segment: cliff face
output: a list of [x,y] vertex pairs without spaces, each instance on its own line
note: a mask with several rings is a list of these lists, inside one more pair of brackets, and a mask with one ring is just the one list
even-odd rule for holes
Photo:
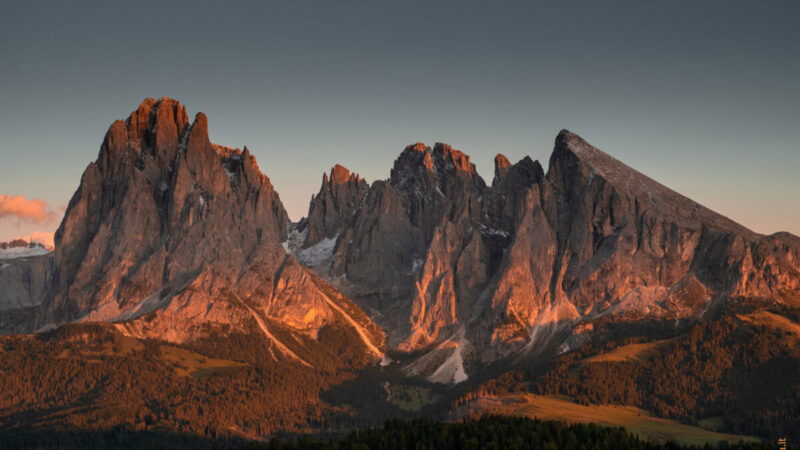
[[[551,205],[550,220],[556,230],[558,254],[554,272],[564,272],[553,277],[556,298],[563,293],[581,309],[611,303],[637,288],[668,288],[667,296],[684,305],[690,300],[678,292],[680,286],[702,287],[707,295],[763,297],[778,295],[781,289],[797,289],[797,262],[790,247],[792,239],[784,235],[762,236],[670,190],[591,146],[574,134],[563,132],[558,136],[547,177],[554,199],[543,198]],[[770,242],[782,242],[787,245],[783,251],[773,245],[775,263],[768,263],[764,248]]]
[[[21,325],[13,314],[13,310],[26,309],[39,306],[45,299],[46,292],[52,282],[53,270],[53,260],[52,253],[41,244],[16,239],[12,241],[0,243],[0,330],[9,325],[12,330]],[[12,311],[11,317],[5,317],[5,311]]]
[[112,123],[96,161],[88,166],[55,237],[55,276],[38,326],[47,327],[71,321],[95,320],[116,322],[129,334],[181,342],[192,339],[209,327],[228,326],[240,329],[254,328],[274,343],[276,350],[293,360],[291,344],[280,342],[272,326],[314,338],[321,328],[337,322],[362,334],[364,350],[380,357],[383,335],[359,309],[285,252],[281,244],[287,237],[288,218],[276,192],[250,152],[216,145],[209,142],[206,116],[200,112],[191,124],[177,100],[146,100],[125,120]]
[[324,173],[321,187],[317,195],[312,198],[309,208],[308,217],[308,232],[303,243],[304,247],[312,246],[327,238],[335,238],[338,231],[351,223],[356,211],[360,206],[369,187],[364,179],[342,166],[337,164],[330,170],[330,177]]
[[[716,303],[739,297],[779,299],[800,289],[799,238],[785,233],[763,237],[657,183],[592,146],[573,133],[562,131],[557,138],[546,175],[540,164],[527,157],[513,165],[502,155],[495,157],[495,177],[488,188],[464,154],[442,143],[431,149],[420,143],[407,147],[396,161],[388,181],[374,182],[352,221],[340,224],[338,230],[325,229],[326,236],[339,236],[332,257],[316,270],[335,281],[387,329],[392,346],[402,351],[426,349],[425,355],[407,366],[408,372],[426,375],[436,381],[460,381],[467,376],[463,365],[474,361],[489,362],[512,355],[523,356],[565,351],[591,338],[580,331],[592,329],[591,323],[599,319],[615,321],[699,318]],[[319,226],[309,221],[309,236]]]

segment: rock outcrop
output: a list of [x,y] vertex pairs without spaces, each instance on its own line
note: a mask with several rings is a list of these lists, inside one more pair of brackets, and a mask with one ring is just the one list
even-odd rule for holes
[[339,230],[351,224],[356,211],[361,205],[369,187],[364,179],[342,166],[337,164],[330,170],[330,176],[323,174],[322,184],[318,193],[311,200],[307,219],[309,226],[304,242],[304,247],[312,246],[327,238],[335,238]]
[[[0,311],[4,311],[38,306],[44,301],[46,292],[52,282],[53,268],[53,258],[49,250],[39,243],[28,242],[21,239],[16,239],[9,242],[0,242],[0,288]],[[4,321],[0,317],[0,328]]]

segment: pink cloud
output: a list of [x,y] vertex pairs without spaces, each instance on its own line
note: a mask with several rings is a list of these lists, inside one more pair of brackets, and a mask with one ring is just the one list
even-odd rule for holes
[[54,223],[57,219],[57,215],[53,212],[45,201],[39,199],[27,200],[24,196],[0,194],[0,218],[11,217],[15,217],[21,220],[43,224],[44,223]]
[[39,243],[43,245],[47,248],[52,250],[54,247],[54,232],[45,232],[35,231],[27,236],[19,237],[14,238],[17,239],[21,239],[26,241],[31,242]]

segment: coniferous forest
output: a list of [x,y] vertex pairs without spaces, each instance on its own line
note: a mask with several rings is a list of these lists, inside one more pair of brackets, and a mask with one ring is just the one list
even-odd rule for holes
[[120,431],[67,433],[0,433],[0,449],[114,449],[118,448],[143,449],[194,448],[248,450],[387,450],[391,449],[482,450],[502,449],[517,450],[591,450],[595,449],[678,450],[701,449],[759,450],[774,449],[775,445],[763,443],[723,442],[716,446],[707,445],[699,447],[681,445],[674,442],[656,443],[645,441],[622,428],[603,427],[592,424],[574,424],[517,417],[486,416],[481,419],[454,423],[437,422],[425,419],[406,420],[398,419],[387,421],[383,426],[351,432],[339,438],[273,439],[267,442],[250,442],[238,444],[234,441],[221,441],[168,433],[141,433]]

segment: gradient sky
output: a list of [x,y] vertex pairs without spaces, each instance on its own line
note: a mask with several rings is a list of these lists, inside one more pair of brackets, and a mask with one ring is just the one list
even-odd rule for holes
[[800,2],[715,1],[611,2],[318,2],[296,1],[252,2],[68,2],[4,1],[0,7],[0,194],[48,203],[40,219],[0,208],[0,241],[55,229],[86,165],[95,159],[105,132],[114,119],[126,117],[146,97],[171,96],[186,104],[191,118],[198,110],[208,114],[211,139],[219,144],[249,147],[276,188],[294,221],[305,215],[311,195],[319,189],[322,172],[339,162],[370,180],[386,178],[396,156],[407,143],[444,141],[469,154],[484,178],[491,182],[493,156],[500,151],[516,162],[527,154],[546,165],[556,133],[567,127],[620,160],[685,195],[763,234],[786,230],[800,235],[800,42]]

